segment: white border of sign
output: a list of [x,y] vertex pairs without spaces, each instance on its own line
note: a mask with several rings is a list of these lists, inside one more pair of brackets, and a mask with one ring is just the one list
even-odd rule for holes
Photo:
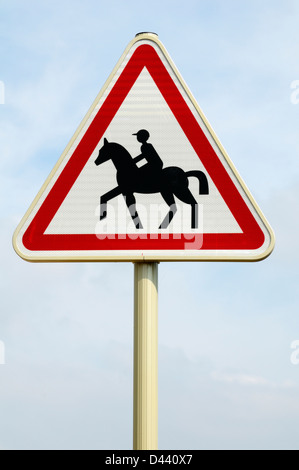
[[[141,261],[257,261],[264,259],[270,255],[274,248],[275,240],[273,231],[237,171],[219,140],[171,59],[157,35],[150,33],[142,33],[137,35],[129,44],[118,62],[74,135],[44,184],[28,210],[17,228],[13,237],[13,246],[19,256],[28,261],[50,262],[61,261],[120,261],[129,261],[133,262]],[[239,186],[249,206],[265,236],[265,244],[257,250],[238,251],[228,250],[211,251],[191,250],[175,252],[174,250],[157,251],[153,252],[147,251],[142,253],[134,251],[117,251],[90,252],[86,251],[40,252],[31,252],[22,245],[22,237],[37,211],[42,201],[46,198],[52,180],[59,177],[59,169],[64,166],[63,162],[68,158],[71,150],[90,119],[99,103],[111,85],[124,62],[128,56],[131,49],[140,41],[145,41],[153,43],[165,60],[168,67],[184,92],[190,100],[210,136],[224,160],[234,180]]]

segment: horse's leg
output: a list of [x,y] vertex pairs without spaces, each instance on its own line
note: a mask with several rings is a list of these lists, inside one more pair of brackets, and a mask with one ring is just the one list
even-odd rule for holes
[[195,202],[191,207],[192,207],[191,224],[191,228],[193,229],[197,229],[198,227],[198,205],[196,201]]
[[107,202],[116,197],[122,193],[122,191],[119,186],[101,196],[100,201],[100,220],[102,220],[106,218],[107,216]]
[[198,205],[196,200],[193,196],[188,187],[184,187],[186,188],[180,188],[175,191],[175,195],[183,202],[191,205],[191,228],[193,229],[197,229],[198,227]]
[[174,195],[170,192],[161,192],[161,194],[165,201],[168,205],[170,207],[170,211],[169,212],[159,227],[159,229],[166,229],[172,220],[174,216],[177,211],[177,207],[175,203]]
[[129,194],[124,195],[125,201],[128,208],[133,221],[135,225],[136,229],[142,229],[143,227],[140,219],[136,209],[136,200],[133,194],[133,193]]

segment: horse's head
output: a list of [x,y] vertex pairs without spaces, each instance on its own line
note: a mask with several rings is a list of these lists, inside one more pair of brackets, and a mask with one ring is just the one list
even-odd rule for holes
[[107,161],[111,158],[111,155],[109,153],[109,143],[107,139],[105,137],[104,140],[104,144],[102,148],[99,151],[98,157],[96,158],[95,163],[97,166]]
[[124,168],[129,171],[132,169],[133,162],[132,158],[130,154],[123,146],[119,144],[114,142],[110,142],[104,137],[104,145],[99,151],[98,157],[96,158],[95,163],[97,166],[111,159],[118,171],[119,170],[123,170]]

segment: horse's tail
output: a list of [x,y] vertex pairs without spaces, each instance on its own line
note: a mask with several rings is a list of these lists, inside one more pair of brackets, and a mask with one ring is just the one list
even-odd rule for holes
[[207,178],[205,174],[201,171],[197,170],[192,170],[194,171],[190,171],[186,172],[186,176],[189,177],[196,177],[199,181],[199,194],[202,195],[208,195],[209,193],[209,186]]

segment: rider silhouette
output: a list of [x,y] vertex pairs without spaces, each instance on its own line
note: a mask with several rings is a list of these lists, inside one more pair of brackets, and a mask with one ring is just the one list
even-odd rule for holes
[[[143,129],[132,135],[136,135],[138,142],[142,143],[141,148],[141,154],[135,158],[134,157],[134,162],[137,163],[142,162],[142,166],[139,166],[138,173],[141,178],[145,178],[147,180],[159,177],[163,166],[163,162],[153,146],[153,145],[147,142],[150,136],[149,132]],[[144,160],[144,162],[141,161]]]

